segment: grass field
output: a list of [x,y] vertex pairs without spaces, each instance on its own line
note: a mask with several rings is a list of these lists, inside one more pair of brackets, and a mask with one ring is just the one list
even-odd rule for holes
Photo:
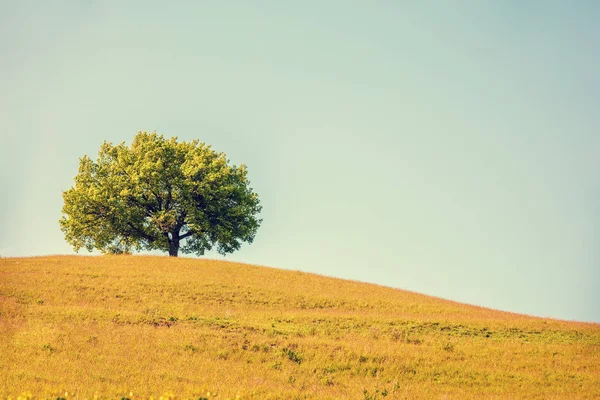
[[218,261],[139,256],[0,258],[0,398],[13,397],[84,399],[89,398],[120,398],[299,399],[507,399],[526,398],[561,399],[600,398],[600,325],[537,318],[485,309],[380,286],[290,271]]

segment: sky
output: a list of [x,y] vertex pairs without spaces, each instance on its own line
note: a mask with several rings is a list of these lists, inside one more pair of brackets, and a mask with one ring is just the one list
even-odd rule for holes
[[[103,141],[130,143],[137,131],[153,131],[182,140],[198,139],[227,154],[232,164],[247,164],[251,185],[261,198],[263,223],[254,242],[224,259],[381,284],[496,309],[560,319],[600,322],[600,2],[522,1],[297,1],[190,2],[126,1],[0,1],[0,256],[6,257],[73,253],[59,228],[63,191],[72,186],[80,156],[95,157]],[[204,257],[223,259],[216,252]]]

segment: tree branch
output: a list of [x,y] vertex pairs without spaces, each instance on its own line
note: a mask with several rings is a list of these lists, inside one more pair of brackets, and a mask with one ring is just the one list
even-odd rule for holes
[[130,222],[127,222],[128,226],[139,236],[145,239],[150,243],[154,242],[156,239],[147,234],[141,229],[135,226]]
[[182,235],[179,236],[180,240],[183,239],[184,239],[191,236],[195,234],[195,232],[194,232],[190,230],[191,231],[188,231]]
[[127,200],[132,202],[143,208],[145,211],[146,216],[150,217],[154,214],[153,213],[157,212],[156,207],[149,203],[145,204],[134,197],[136,196],[131,195],[129,196],[128,196]]

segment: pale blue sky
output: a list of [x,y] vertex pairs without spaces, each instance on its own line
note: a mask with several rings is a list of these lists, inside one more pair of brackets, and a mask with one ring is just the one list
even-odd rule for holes
[[63,191],[70,187],[81,155],[95,156],[102,140],[130,142],[137,130],[155,131],[184,140],[197,138],[228,154],[233,163],[247,163],[252,185],[262,198],[264,222],[254,243],[226,259],[378,283],[478,305],[541,316],[600,322],[600,2],[504,1],[260,2],[0,1],[0,99],[1,143],[0,252],[1,256],[72,254],[58,227]]

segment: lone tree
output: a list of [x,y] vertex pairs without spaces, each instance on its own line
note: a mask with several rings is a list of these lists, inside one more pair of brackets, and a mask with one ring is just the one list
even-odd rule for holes
[[78,251],[83,247],[90,251],[95,248],[104,253],[124,253],[133,250],[167,250],[170,256],[177,256],[179,251],[201,255],[216,246],[218,252],[224,255],[240,248],[242,242],[252,242],[262,220],[256,218],[261,209],[257,194],[250,188],[245,165],[230,165],[225,154],[216,152],[209,146],[196,140],[189,142],[178,142],[176,137],[167,139],[156,133],[137,132],[130,148],[123,143],[115,146],[108,142],[102,144],[96,162],[86,156],[81,159],[74,186],[63,193],[64,203],[60,225],[67,241]]

